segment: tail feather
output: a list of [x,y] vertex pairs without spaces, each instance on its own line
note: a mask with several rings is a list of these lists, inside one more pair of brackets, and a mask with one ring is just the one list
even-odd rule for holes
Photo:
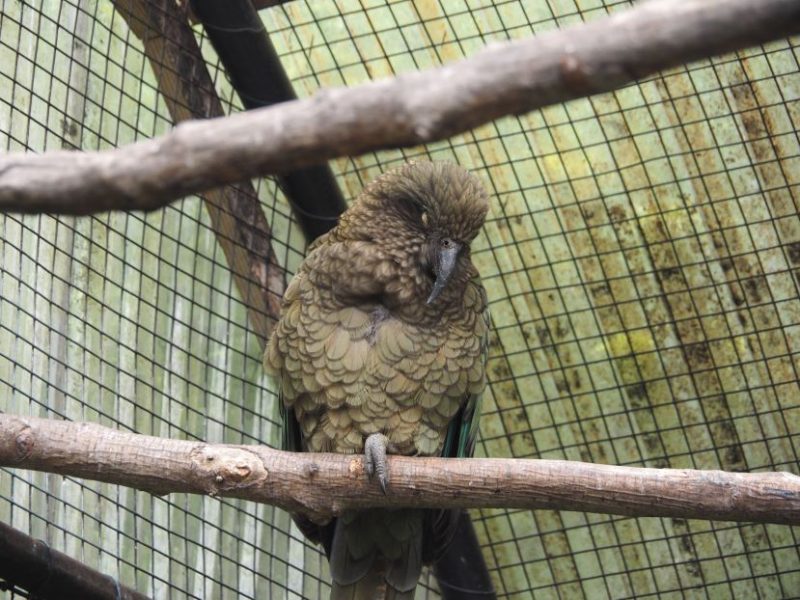
[[414,600],[415,588],[405,591],[400,591],[390,586],[379,570],[373,570],[360,580],[350,585],[341,585],[334,581],[330,598],[332,600]]
[[337,521],[333,536],[330,558],[330,566],[333,583],[331,600],[412,600],[422,567],[423,510],[403,509],[399,510],[372,510],[342,515]]
[[334,584],[342,586],[351,586],[366,577],[374,568],[376,553],[370,544],[370,540],[363,535],[358,535],[357,529],[360,519],[354,515],[343,515],[336,522],[329,559],[331,572]]

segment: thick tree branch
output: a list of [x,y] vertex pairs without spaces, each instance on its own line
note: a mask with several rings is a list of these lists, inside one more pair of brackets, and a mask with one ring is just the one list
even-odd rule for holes
[[57,152],[40,155],[6,155],[0,158],[0,210],[81,214],[110,209],[153,209],[177,198],[215,186],[296,168],[339,156],[357,154],[386,147],[409,146],[447,137],[502,116],[526,112],[546,105],[615,88],[656,71],[715,54],[780,38],[800,31],[800,1],[789,0],[652,0],[607,18],[526,40],[493,45],[472,57],[434,70],[417,72],[348,89],[324,90],[310,98],[219,119],[183,123],[162,137],[103,152]]
[[0,466],[40,470],[125,485],[157,494],[184,492],[236,497],[276,505],[291,511],[302,511],[321,521],[348,509],[383,506],[547,508],[637,516],[657,516],[779,523],[800,525],[800,476],[787,473],[756,474],[611,466],[567,461],[508,459],[458,459],[389,457],[390,491],[384,496],[376,483],[367,480],[361,456],[286,453],[261,446],[218,445],[159,438],[121,432],[94,424],[0,415]]

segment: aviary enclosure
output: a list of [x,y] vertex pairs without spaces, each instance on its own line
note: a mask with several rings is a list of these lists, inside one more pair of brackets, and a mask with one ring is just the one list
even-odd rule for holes
[[[328,593],[328,564],[280,507],[226,496],[227,487],[163,487],[110,474],[102,443],[122,443],[110,429],[61,428],[81,421],[128,433],[214,444],[280,445],[276,392],[262,371],[261,353],[287,279],[301,262],[308,241],[326,229],[363,184],[393,165],[418,157],[455,161],[481,176],[492,196],[489,220],[473,254],[488,290],[492,319],[488,386],[477,457],[557,459],[618,466],[762,473],[764,479],[707,479],[698,496],[629,507],[622,477],[594,502],[583,478],[562,481],[563,503],[538,490],[540,500],[468,504],[472,520],[498,598],[791,598],[800,596],[800,363],[800,137],[800,52],[798,3],[778,0],[664,0],[639,3],[611,0],[254,2],[191,3],[156,0],[0,1],[0,465],[0,597],[65,597],[67,588],[86,597],[315,598]],[[293,99],[315,99],[285,104],[248,120],[173,126]],[[416,597],[439,597],[436,576],[426,571]],[[63,449],[88,440],[81,466]],[[526,38],[535,46],[487,45]],[[135,457],[136,439],[119,453]]]

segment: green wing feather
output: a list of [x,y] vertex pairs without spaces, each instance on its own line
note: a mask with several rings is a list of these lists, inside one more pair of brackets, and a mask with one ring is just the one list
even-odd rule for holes
[[[442,453],[442,457],[461,458],[473,456],[479,430],[479,422],[481,413],[483,394],[470,394],[461,410],[456,415],[450,423],[446,435]],[[482,317],[487,323],[486,333],[481,340],[481,360],[485,365],[488,358],[489,311],[485,310]]]

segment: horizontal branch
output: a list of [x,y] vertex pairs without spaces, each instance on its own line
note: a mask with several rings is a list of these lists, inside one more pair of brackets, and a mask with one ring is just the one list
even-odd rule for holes
[[779,523],[800,525],[800,476],[782,472],[756,474],[611,466],[568,461],[517,459],[450,459],[391,456],[389,460],[390,484],[388,495],[382,495],[377,484],[366,479],[362,455],[286,453],[262,446],[215,445],[125,433],[93,424],[0,415],[0,466],[38,470],[120,484],[158,494],[183,492],[235,497],[279,506],[290,511],[304,512],[320,522],[345,510],[370,507],[535,508],[583,511],[635,516],[654,516]]
[[0,157],[0,210],[81,214],[110,209],[154,209],[174,199],[212,187],[268,174],[280,173],[335,157],[358,154],[387,147],[410,146],[445,138],[505,115],[524,113],[549,104],[614,89],[651,73],[711,55],[780,38],[800,31],[800,1],[788,0],[651,0],[603,19],[524,40],[496,44],[467,59],[432,70],[416,72],[351,88],[323,90],[310,98],[217,119],[182,123],[165,136],[102,152],[56,152],[39,155],[7,154]]

